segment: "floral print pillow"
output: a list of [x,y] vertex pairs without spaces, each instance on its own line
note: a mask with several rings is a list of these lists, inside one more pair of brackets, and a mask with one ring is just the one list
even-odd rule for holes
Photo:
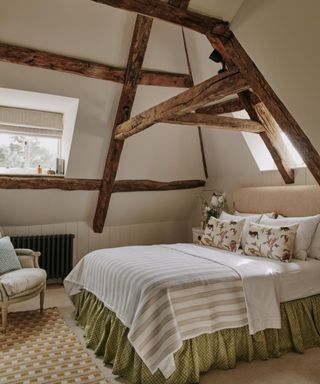
[[240,221],[226,220],[222,220],[211,217],[209,220],[204,233],[200,241],[201,244],[227,250],[232,252],[236,252],[240,246],[240,242],[245,219]]
[[296,234],[299,224],[278,227],[261,225],[261,224],[250,223],[245,245],[244,252],[246,255],[253,256],[259,256],[282,261],[283,262],[290,262],[293,254]]

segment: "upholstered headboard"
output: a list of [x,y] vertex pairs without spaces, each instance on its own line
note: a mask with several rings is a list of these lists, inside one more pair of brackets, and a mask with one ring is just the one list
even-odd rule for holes
[[257,187],[241,188],[234,193],[234,209],[240,212],[260,213],[267,212],[276,212],[288,216],[306,216],[320,214],[320,187],[315,185],[305,185],[301,186]]

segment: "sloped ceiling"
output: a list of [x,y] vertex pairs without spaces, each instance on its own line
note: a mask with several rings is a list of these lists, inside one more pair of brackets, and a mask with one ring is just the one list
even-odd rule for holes
[[241,6],[244,2],[244,0],[191,0],[188,9],[214,17],[223,19],[223,20],[231,22]]
[[[269,83],[297,121],[316,149],[320,152],[320,142],[318,108],[320,81],[319,71],[320,63],[320,47],[314,43],[314,37],[320,35],[320,25],[317,20],[320,12],[320,5],[319,1],[310,0],[307,7],[298,0],[245,0],[231,23],[231,28],[252,59],[257,65]],[[279,171],[260,172],[251,154],[241,133],[235,132],[227,132],[203,128],[204,143],[209,173],[209,178],[206,189],[219,188],[228,192],[230,199],[234,190],[242,186],[251,185],[274,185],[283,183]],[[208,56],[212,49],[206,38],[187,31],[192,66],[199,82],[212,75],[212,69],[208,61],[198,59]],[[296,183],[303,184],[312,184],[316,181],[306,169],[296,169]]]
[[[231,27],[248,52],[315,145],[320,148],[317,105],[319,85],[318,69],[320,56],[311,38],[320,32],[316,18],[319,13],[319,2],[310,0],[301,18],[301,2],[297,0],[244,0],[191,0],[190,9],[232,21]],[[132,13],[93,3],[87,0],[27,0],[0,0],[0,41],[109,64],[125,67],[135,18]],[[80,103],[67,173],[68,177],[98,178],[102,176],[110,136],[121,90],[121,85],[52,71],[10,64],[0,63],[0,86],[80,98]],[[148,178],[164,180],[204,178],[197,130],[192,127],[158,124],[126,140],[117,178]],[[97,192],[84,192],[9,190],[1,190],[0,208],[1,212],[0,225],[42,224],[69,221],[92,220],[97,200]],[[187,191],[128,193],[113,194],[106,224],[115,225],[153,221],[182,220],[187,218],[198,191]],[[209,187],[222,187],[236,179],[238,184],[261,184],[261,175],[240,133],[215,131],[211,129],[203,129],[203,133],[210,180]],[[187,66],[180,27],[155,20],[143,67],[187,73]],[[196,83],[216,74],[217,68],[208,58],[212,48],[205,37],[186,29],[186,36],[194,79]],[[139,86],[133,110],[135,114],[178,93],[181,89]],[[303,50],[303,55],[295,60],[295,46]]]
[[[125,67],[131,39],[135,16],[131,13],[96,4],[87,0],[55,0],[30,0],[26,2],[0,0],[0,41],[118,66]],[[122,85],[110,82],[85,78],[74,75],[4,63],[0,63],[0,86],[5,87],[61,95],[79,98],[79,108],[66,176],[84,178],[101,178]],[[204,178],[197,130],[192,127],[173,126],[159,124],[126,141],[119,169],[118,178],[150,178],[162,181]],[[1,225],[25,225],[86,220],[91,221],[96,207],[97,192],[82,192],[13,190],[1,190],[0,208],[1,212]],[[187,218],[198,190],[186,191],[129,193],[113,194],[106,224],[113,225],[153,221],[182,220]],[[187,73],[187,64],[180,27],[155,20],[143,67]],[[139,86],[132,114],[137,113],[182,91],[181,89]]]

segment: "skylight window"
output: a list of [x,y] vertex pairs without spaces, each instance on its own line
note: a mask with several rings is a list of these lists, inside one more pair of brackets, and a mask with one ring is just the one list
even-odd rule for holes
[[[241,132],[255,161],[260,171],[266,171],[277,170],[277,167],[272,158],[269,151],[261,138],[258,134],[246,132]],[[293,168],[307,167],[306,166],[301,157],[284,132],[281,132],[281,135],[286,146],[291,156],[293,163]],[[234,112],[232,116],[239,118],[247,119],[249,118],[248,114],[244,111]]]
[[[242,132],[242,134],[255,161],[260,171],[264,171],[277,170],[276,164],[274,162],[271,156],[269,151],[260,136],[254,133]],[[291,154],[294,165],[294,168],[306,167],[301,157],[285,134],[282,132],[281,134],[290,154]]]

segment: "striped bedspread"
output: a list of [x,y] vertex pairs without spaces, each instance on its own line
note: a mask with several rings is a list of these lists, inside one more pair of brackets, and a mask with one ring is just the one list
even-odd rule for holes
[[[169,377],[175,369],[173,354],[181,347],[184,340],[192,338],[204,333],[209,333],[228,328],[240,327],[249,324],[251,334],[266,328],[280,328],[280,314],[277,290],[277,265],[271,263],[267,269],[262,261],[250,260],[246,257],[215,249],[189,244],[176,244],[172,245],[127,247],[98,250],[90,253],[81,260],[65,280],[66,291],[71,295],[78,293],[83,288],[91,292],[116,314],[123,324],[129,328],[128,339],[152,373],[160,369],[165,377]],[[264,296],[263,303],[260,295]]]

